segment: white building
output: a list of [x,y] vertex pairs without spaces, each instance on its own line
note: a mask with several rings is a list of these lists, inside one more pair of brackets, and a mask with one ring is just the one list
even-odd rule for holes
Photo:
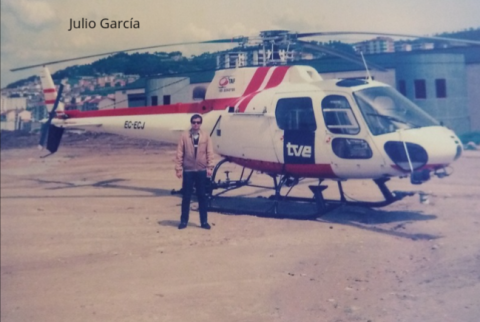
[[25,97],[11,98],[2,96],[0,106],[1,130],[14,131],[22,128],[22,124],[26,122],[30,122],[31,118],[31,112],[26,111],[27,103],[27,98]]
[[27,98],[25,97],[14,97],[16,98],[2,96],[0,105],[1,109],[0,112],[3,113],[12,110],[25,110],[27,106]]
[[0,125],[1,130],[10,131],[20,130],[28,128],[29,129],[30,127],[25,125],[30,124],[31,120],[31,112],[24,110],[17,110],[13,109],[8,111],[2,112],[0,115],[1,120]]
[[388,37],[377,37],[376,39],[360,42],[355,44],[354,47],[357,53],[361,52],[364,54],[393,53],[395,51],[394,39]]

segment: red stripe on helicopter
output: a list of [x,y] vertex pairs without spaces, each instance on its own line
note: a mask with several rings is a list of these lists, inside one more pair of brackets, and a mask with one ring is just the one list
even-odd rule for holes
[[53,89],[51,88],[49,89],[45,89],[44,88],[43,93],[54,93],[56,91],[53,87]]
[[179,103],[171,105],[154,106],[150,106],[130,108],[111,109],[91,111],[81,111],[75,110],[67,111],[64,113],[70,117],[80,118],[95,117],[122,116],[147,115],[165,114],[194,113],[203,114],[213,110],[222,110],[229,106],[234,106],[238,98],[227,98],[223,99],[206,100],[202,102],[194,103]]
[[330,164],[283,164],[275,162],[270,162],[226,156],[226,157],[233,162],[251,169],[271,174],[286,174],[298,177],[327,178],[337,178]]
[[[266,89],[272,88],[278,86],[283,80],[289,68],[288,66],[279,66],[281,67],[276,67],[271,76],[265,88]],[[260,92],[258,91],[252,93],[248,96],[242,101],[241,102],[238,107],[239,112],[244,112],[246,108],[250,102],[253,98],[255,96]]]
[[286,66],[278,66],[274,71],[272,75],[265,88],[266,89],[278,86],[283,80],[287,72],[290,67]]
[[270,67],[259,67],[255,72],[243,95],[244,96],[252,93],[258,90],[263,82],[267,74],[270,69]]

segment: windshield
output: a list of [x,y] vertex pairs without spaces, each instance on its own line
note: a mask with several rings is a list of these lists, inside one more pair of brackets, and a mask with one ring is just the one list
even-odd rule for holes
[[394,132],[399,129],[408,129],[422,127],[440,125],[437,121],[401,94],[391,87],[373,87],[355,92],[354,96],[359,107],[373,135],[379,135]]

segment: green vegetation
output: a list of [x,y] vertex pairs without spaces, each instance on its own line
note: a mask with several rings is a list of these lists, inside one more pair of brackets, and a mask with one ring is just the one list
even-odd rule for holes
[[103,87],[105,88],[101,88],[95,89],[91,91],[87,90],[82,93],[82,95],[97,95],[106,96],[110,94],[114,94],[115,92],[115,91],[123,89],[122,87],[117,87],[119,88],[113,87]]
[[439,34],[438,36],[443,37],[455,38],[469,40],[474,40],[478,41],[480,38],[480,28],[470,28],[462,31],[452,32],[447,32]]
[[157,52],[152,54],[148,53],[132,53],[134,54],[120,53],[106,57],[96,61],[91,64],[72,66],[54,73],[52,76],[55,80],[66,78],[82,76],[92,76],[105,74],[122,73],[128,75],[138,75],[141,77],[146,77],[156,75],[170,75],[185,72],[193,72],[216,67],[216,54],[207,53],[199,56],[195,56],[190,59],[182,56],[181,52],[163,53],[165,52]]
[[19,80],[15,82],[9,84],[6,88],[15,88],[23,86],[28,83],[31,82],[38,80],[40,78],[37,76],[32,76],[25,79]]

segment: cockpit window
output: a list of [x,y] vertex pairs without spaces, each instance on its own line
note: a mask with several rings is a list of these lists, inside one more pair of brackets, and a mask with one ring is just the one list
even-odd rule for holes
[[395,132],[397,130],[439,125],[436,120],[391,87],[372,87],[354,92],[354,96],[361,111],[373,135],[378,135]]
[[322,100],[322,110],[326,126],[330,132],[338,134],[359,134],[360,129],[351,109],[350,105],[348,101],[344,96],[338,95],[329,95]]

